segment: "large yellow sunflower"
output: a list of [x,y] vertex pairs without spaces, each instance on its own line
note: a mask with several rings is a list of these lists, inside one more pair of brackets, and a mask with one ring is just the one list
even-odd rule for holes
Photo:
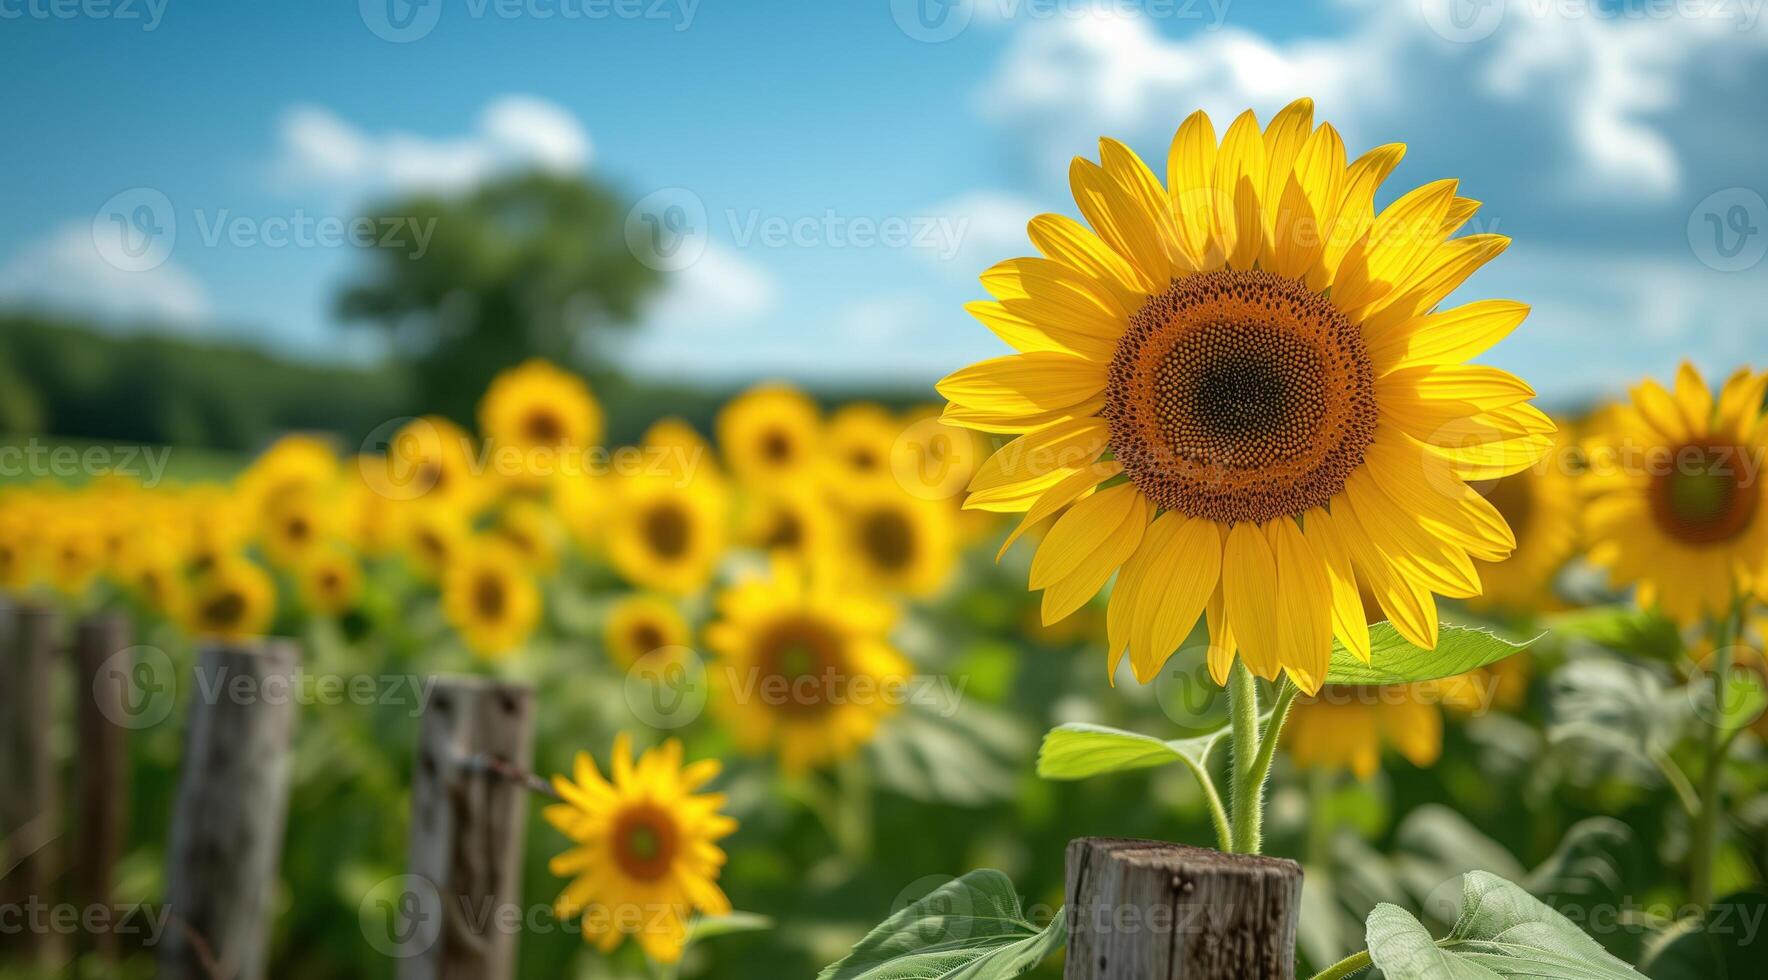
[[793,478],[816,463],[821,441],[821,420],[818,406],[802,392],[785,384],[760,385],[732,399],[719,413],[716,425],[719,445],[728,466],[740,480],[752,483],[767,483]]
[[1739,370],[1727,381],[1717,399],[1692,364],[1682,364],[1672,392],[1650,379],[1633,388],[1631,404],[1605,415],[1609,430],[1594,440],[1584,481],[1593,496],[1586,512],[1592,562],[1608,569],[1617,585],[1637,585],[1637,598],[1643,606],[1657,606],[1678,622],[1688,625],[1707,615],[1727,615],[1736,596],[1758,586],[1768,554],[1768,481],[1761,470],[1768,459],[1768,423],[1762,415],[1768,375]]
[[900,707],[911,668],[885,639],[896,612],[878,599],[840,590],[827,576],[807,576],[796,563],[776,562],[770,579],[752,578],[727,589],[717,598],[718,620],[706,628],[706,642],[720,660],[712,675],[715,706],[738,745],[751,752],[774,748],[786,772],[797,773],[848,757],[872,737],[880,721]]
[[531,359],[496,376],[479,404],[479,428],[493,454],[515,452],[515,469],[505,473],[505,462],[498,462],[499,474],[522,484],[558,474],[581,475],[588,458],[583,454],[601,443],[605,426],[603,410],[581,378],[542,359]]
[[581,917],[581,935],[604,952],[612,952],[631,934],[651,958],[665,964],[678,961],[687,936],[687,921],[696,911],[713,916],[729,915],[732,905],[716,883],[727,857],[716,843],[737,830],[737,821],[720,813],[725,795],[698,791],[721,773],[718,760],[703,760],[683,766],[682,743],[672,739],[633,760],[628,735],[617,735],[611,762],[611,779],[605,778],[587,753],[576,755],[573,780],[555,775],[553,785],[563,802],[546,807],[542,816],[577,846],[552,858],[549,868],[554,875],[572,878],[554,904],[562,919]]
[[444,614],[473,651],[483,657],[495,659],[510,655],[525,643],[539,622],[542,608],[540,589],[514,548],[492,537],[472,540],[442,572],[442,602]]
[[1026,513],[1026,525],[1057,517],[1033,562],[1030,585],[1045,590],[1048,619],[1071,613],[1117,574],[1108,612],[1111,667],[1128,648],[1137,678],[1150,680],[1202,615],[1211,623],[1211,672],[1223,682],[1236,654],[1262,678],[1286,672],[1307,692],[1323,684],[1334,635],[1365,659],[1370,648],[1354,582],[1365,578],[1398,629],[1414,644],[1433,648],[1438,628],[1433,593],[1465,598],[1481,591],[1474,560],[1500,561],[1515,544],[1502,516],[1465,481],[1508,475],[1546,453],[1551,421],[1527,404],[1533,390],[1505,371],[1463,364],[1515,329],[1528,310],[1518,302],[1483,301],[1438,311],[1438,304],[1508,243],[1496,234],[1453,236],[1479,207],[1447,179],[1410,191],[1376,214],[1373,195],[1404,151],[1398,143],[1380,147],[1349,164],[1336,129],[1313,123],[1311,100],[1288,105],[1261,131],[1251,111],[1237,118],[1218,143],[1207,115],[1189,116],[1173,139],[1165,187],[1133,152],[1115,140],[1101,140],[1101,164],[1077,158],[1069,172],[1076,202],[1091,227],[1053,213],[1032,219],[1028,233],[1042,256],[1003,261],[981,277],[996,301],[971,304],[970,311],[1019,352],[956,371],[940,383],[948,420],[982,431],[1016,434],[972,479],[968,507]]
[[1510,558],[1497,563],[1480,562],[1477,566],[1483,588],[1482,594],[1468,601],[1476,608],[1492,608],[1522,612],[1549,610],[1555,603],[1553,584],[1560,570],[1576,553],[1579,547],[1582,498],[1577,476],[1563,442],[1556,442],[1556,450],[1526,469],[1493,481],[1483,481],[1473,485],[1497,510],[1514,533],[1518,545]]

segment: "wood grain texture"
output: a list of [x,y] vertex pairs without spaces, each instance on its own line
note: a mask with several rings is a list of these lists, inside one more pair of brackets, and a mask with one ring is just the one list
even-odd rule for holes
[[399,980],[514,980],[516,951],[524,917],[520,913],[522,853],[529,790],[519,782],[503,778],[472,764],[475,757],[488,756],[524,772],[532,764],[532,690],[471,677],[436,678],[424,712],[413,784],[408,876],[401,898],[408,912],[392,930],[400,944]]
[[[53,905],[57,899],[49,892],[57,876],[56,859],[61,828],[55,764],[51,742],[54,669],[56,665],[59,621],[53,609],[27,602],[8,602],[0,607],[0,907],[27,908],[32,902]],[[26,928],[0,933],[0,950],[21,961],[45,964],[58,958],[58,937],[47,928]]]
[[[83,618],[76,627],[73,646],[76,740],[74,776],[76,805],[74,833],[70,855],[70,890],[75,903],[92,908],[114,908],[113,882],[114,868],[123,855],[129,795],[129,729],[119,722],[128,717],[127,686],[108,674],[117,667],[109,661],[133,645],[133,625],[126,614],[100,611]],[[77,950],[96,952],[103,963],[115,963],[118,937],[115,930],[105,929],[90,933],[82,930],[76,937]]]
[[189,691],[184,750],[168,851],[166,900],[171,917],[161,944],[158,976],[163,980],[261,980],[266,974],[272,930],[272,899],[278,878],[286,818],[296,700],[295,677],[299,656],[292,641],[269,639],[242,644],[208,646],[199,653],[196,678]]
[[1085,837],[1071,842],[1067,851],[1066,895],[1070,933],[1065,980],[1293,980],[1295,943],[1302,878],[1301,866],[1289,860],[1233,854],[1156,841]]

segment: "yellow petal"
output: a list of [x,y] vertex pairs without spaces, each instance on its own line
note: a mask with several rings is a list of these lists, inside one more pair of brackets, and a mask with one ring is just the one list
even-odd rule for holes
[[1169,278],[1194,271],[1195,267],[1183,245],[1167,191],[1140,157],[1119,141],[1103,137],[1100,141],[1101,166],[1123,189],[1140,210],[1149,216],[1156,237],[1166,258]]
[[[1260,196],[1266,173],[1265,146],[1255,115],[1249,109],[1236,119],[1225,134],[1216,159],[1213,183],[1217,205],[1213,217],[1215,224],[1215,240],[1229,256],[1228,265],[1236,269],[1250,269],[1261,252],[1264,235]],[[1223,205],[1233,201],[1231,210]]]
[[1114,460],[1107,460],[1075,472],[1041,494],[1026,512],[1020,524],[1008,535],[997,554],[997,562],[1003,557],[1008,549],[1027,531],[1053,516],[1063,507],[1089,493],[1101,482],[1122,472],[1121,464]]
[[1354,312],[1385,295],[1397,284],[1406,281],[1410,272],[1428,256],[1445,237],[1442,231],[1443,220],[1455,197],[1457,180],[1445,179],[1414,189],[1393,202],[1376,217],[1365,237],[1349,247],[1333,283],[1333,302],[1346,312]]
[[1152,511],[1152,505],[1138,492],[1133,492],[1131,505],[1120,523],[1095,541],[1092,547],[1074,570],[1045,588],[1042,603],[1043,624],[1048,625],[1066,617],[1094,596],[1117,569],[1130,559],[1143,539]]
[[1339,505],[1349,503],[1342,496],[1334,505],[1332,513],[1335,528],[1341,532],[1338,539],[1346,545],[1359,575],[1369,584],[1370,590],[1390,622],[1407,641],[1424,649],[1434,649],[1437,637],[1437,613],[1434,599],[1428,590],[1416,583],[1371,543],[1353,508]]
[[1324,562],[1331,591],[1331,612],[1333,632],[1346,647],[1364,663],[1370,663],[1371,651],[1367,621],[1349,552],[1343,543],[1328,511],[1322,508],[1314,508],[1304,516],[1304,535]]
[[1070,166],[1070,185],[1077,207],[1100,238],[1140,273],[1143,280],[1152,283],[1168,282],[1174,271],[1151,214],[1137,199],[1101,167],[1083,158],[1076,157]]
[[1058,475],[1057,479],[1096,460],[1108,444],[1109,428],[1107,421],[1096,416],[1064,420],[1018,437],[996,451],[978,467],[968,486],[971,492],[1016,486]]
[[1000,413],[1033,414],[1074,406],[1100,393],[1107,382],[1104,365],[1061,353],[1036,352],[991,359],[950,374],[935,387],[949,401],[969,408]]
[[1075,504],[1059,518],[1040,546],[1031,566],[1029,584],[1032,589],[1043,589],[1080,568],[1092,553],[1102,547],[1105,540],[1133,515],[1145,514],[1146,500],[1132,483],[1124,483],[1103,490]]
[[1266,531],[1276,563],[1276,625],[1279,663],[1306,694],[1314,694],[1323,685],[1329,665],[1332,646],[1331,608],[1331,588],[1323,560],[1308,543],[1293,519],[1283,516],[1267,524]]
[[1167,167],[1167,182],[1171,205],[1183,243],[1194,265],[1201,269],[1217,269],[1225,258],[1224,250],[1212,240],[1218,198],[1213,183],[1217,144],[1212,122],[1204,111],[1198,110],[1187,117],[1176,132],[1169,151]]
[[1508,300],[1483,300],[1413,318],[1369,345],[1368,352],[1377,374],[1385,374],[1397,368],[1465,363],[1484,353],[1506,337],[1524,320],[1531,309],[1525,304]]
[[1366,339],[1377,342],[1412,318],[1430,311],[1486,263],[1504,251],[1511,241],[1505,235],[1470,235],[1448,242],[1438,248],[1405,280],[1397,283],[1391,291],[1366,306],[1363,312],[1363,332]]
[[1276,602],[1277,572],[1276,561],[1265,534],[1255,525],[1241,522],[1232,528],[1224,548],[1222,576],[1225,614],[1248,666],[1256,675],[1273,680],[1280,667],[1280,648],[1277,633]]
[[1321,260],[1309,274],[1308,284],[1311,289],[1323,292],[1331,285],[1344,256],[1351,245],[1367,233],[1374,220],[1373,199],[1379,187],[1403,158],[1406,149],[1404,144],[1394,143],[1374,148],[1352,163],[1347,170],[1342,195],[1332,215],[1329,233],[1322,250]]
[[1134,560],[1140,566],[1136,578],[1139,584],[1134,607],[1135,620],[1130,637],[1131,659],[1138,680],[1145,683],[1153,679],[1165,662],[1190,633],[1218,585],[1221,560],[1221,539],[1215,523],[1169,511],[1155,521]]
[[1112,294],[1121,307],[1134,311],[1153,290],[1153,284],[1091,231],[1070,217],[1056,214],[1042,214],[1032,219],[1028,227],[1028,234],[1036,248],[1045,256],[1069,267],[1085,276],[1099,288]]
[[[1267,204],[1280,201],[1284,190],[1293,174],[1297,157],[1312,131],[1313,101],[1308,98],[1300,98],[1287,105],[1275,115],[1265,129],[1262,141],[1265,148],[1266,169],[1265,180],[1261,187],[1261,199]],[[1265,215],[1267,236],[1275,230],[1275,211]]]

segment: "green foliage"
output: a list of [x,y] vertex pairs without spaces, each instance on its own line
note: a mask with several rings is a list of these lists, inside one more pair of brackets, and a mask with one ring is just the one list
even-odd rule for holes
[[1641,609],[1630,604],[1615,604],[1576,610],[1555,616],[1546,624],[1555,633],[1566,638],[1585,640],[1607,649],[1663,662],[1671,662],[1684,648],[1682,635],[1676,625],[1659,611]]
[[1461,915],[1446,937],[1434,941],[1421,922],[1400,907],[1383,903],[1368,916],[1366,936],[1371,959],[1388,980],[1492,980],[1504,977],[1553,977],[1562,980],[1641,980],[1642,975],[1612,956],[1560,914],[1528,894],[1523,888],[1489,873],[1475,871],[1464,876]]
[[1642,972],[1654,980],[1742,980],[1761,975],[1764,960],[1760,946],[1762,929],[1768,924],[1768,892],[1758,888],[1721,898],[1705,917],[1686,919],[1660,935],[1640,964]]
[[817,980],[1002,980],[1027,973],[1066,943],[1066,923],[1060,911],[1041,929],[1026,917],[1013,883],[998,870],[977,870],[945,884],[895,914],[869,933],[846,957],[822,970]]
[[1377,686],[1427,681],[1458,675],[1490,664],[1526,649],[1534,640],[1517,643],[1504,639],[1489,631],[1445,624],[1440,627],[1437,647],[1432,650],[1421,649],[1406,641],[1391,624],[1383,622],[1370,627],[1371,661],[1365,664],[1341,644],[1335,641],[1326,683],[1345,686]]

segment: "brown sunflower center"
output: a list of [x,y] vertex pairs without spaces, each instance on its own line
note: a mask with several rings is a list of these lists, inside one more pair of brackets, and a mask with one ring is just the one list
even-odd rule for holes
[[615,821],[612,834],[613,849],[616,863],[629,877],[642,881],[656,881],[669,873],[680,845],[680,834],[671,815],[653,804],[644,803],[624,807]]
[[849,452],[849,462],[854,469],[864,472],[870,472],[880,468],[881,462],[877,455],[869,449],[863,448],[857,448]]
[[1736,539],[1752,526],[1760,499],[1746,466],[1748,459],[1745,448],[1728,445],[1693,444],[1680,447],[1672,458],[1675,464],[1653,479],[1649,494],[1652,516],[1662,530],[1678,540],[1694,545],[1711,545]]
[[222,628],[234,626],[242,620],[246,609],[246,598],[237,590],[226,590],[212,597],[205,603],[202,609],[203,621],[213,627]]
[[648,654],[668,644],[663,630],[658,624],[651,622],[642,622],[635,625],[630,631],[630,640],[635,650],[641,655]]
[[779,620],[760,633],[756,645],[758,665],[763,677],[762,691],[772,706],[785,713],[807,715],[822,714],[837,704],[848,682],[845,642],[839,632],[820,620],[805,616],[795,616]]
[[487,620],[496,620],[501,618],[508,604],[508,591],[502,576],[487,572],[476,577],[472,595],[475,609],[481,617]]
[[1113,454],[1138,488],[1162,508],[1223,523],[1263,522],[1326,504],[1363,460],[1377,423],[1373,370],[1359,330],[1331,302],[1299,281],[1265,272],[1225,270],[1181,278],[1134,313],[1110,364],[1105,409]]
[[1524,537],[1535,509],[1533,489],[1527,471],[1493,481],[1475,484],[1475,489],[1487,499],[1505,520],[1519,542]]
[[861,543],[869,559],[878,567],[889,572],[900,571],[911,564],[915,556],[916,544],[914,527],[905,515],[895,509],[880,509],[867,514],[860,524]]
[[769,462],[775,464],[783,464],[789,461],[794,455],[792,438],[784,431],[779,429],[768,429],[761,435],[760,446],[763,457]]
[[764,543],[764,547],[768,549],[782,548],[787,549],[796,549],[801,546],[804,534],[801,520],[797,514],[790,511],[783,511],[777,515]]
[[542,406],[531,411],[525,416],[523,430],[528,440],[536,445],[554,445],[563,441],[566,433],[564,423],[557,414]]
[[678,559],[687,552],[691,530],[689,519],[680,506],[672,502],[665,501],[647,510],[642,523],[644,538],[653,552],[664,559]]

